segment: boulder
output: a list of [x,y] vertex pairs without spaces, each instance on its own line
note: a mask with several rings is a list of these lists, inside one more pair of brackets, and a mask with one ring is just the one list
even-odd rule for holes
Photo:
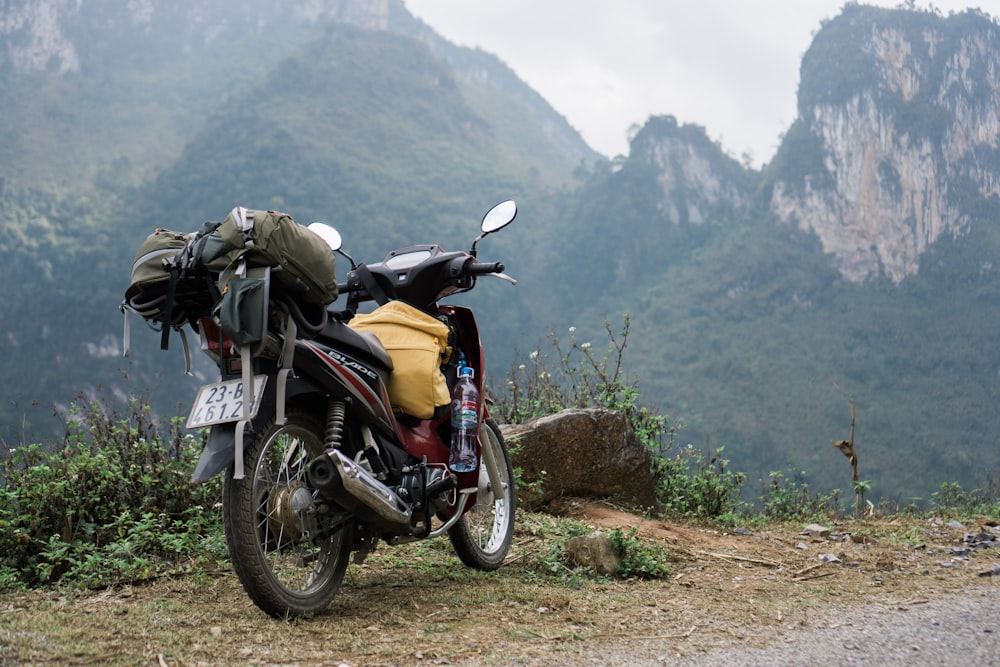
[[572,568],[581,567],[591,567],[596,574],[606,576],[615,576],[622,564],[622,560],[610,538],[598,530],[590,534],[569,539],[565,545],[565,552],[567,564]]
[[600,409],[572,409],[533,420],[524,424],[502,427],[503,436],[510,447],[513,465],[521,470],[523,486],[518,489],[519,504],[529,509],[536,509],[561,496],[569,496],[590,498],[617,497],[638,507],[659,509],[652,472],[652,457],[647,447],[638,439],[624,414]]

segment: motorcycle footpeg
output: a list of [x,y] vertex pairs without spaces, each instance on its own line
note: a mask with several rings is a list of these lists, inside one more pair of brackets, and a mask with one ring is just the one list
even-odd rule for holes
[[443,493],[446,493],[458,487],[457,477],[450,472],[448,475],[427,485],[426,490],[426,498],[432,498]]

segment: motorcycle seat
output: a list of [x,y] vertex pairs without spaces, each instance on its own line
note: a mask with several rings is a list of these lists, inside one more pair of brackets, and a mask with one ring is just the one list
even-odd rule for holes
[[331,318],[317,337],[318,341],[359,354],[365,360],[375,362],[387,371],[393,370],[393,363],[391,357],[374,333],[358,331],[335,319]]

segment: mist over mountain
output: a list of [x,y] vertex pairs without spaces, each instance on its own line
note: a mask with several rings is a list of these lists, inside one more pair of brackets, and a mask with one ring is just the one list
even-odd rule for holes
[[633,142],[630,156],[620,170],[582,189],[580,200],[612,192],[633,204],[644,194],[631,249],[617,248],[616,276],[631,288],[606,290],[607,297],[635,315],[643,383],[687,426],[681,437],[702,448],[725,447],[725,456],[766,485],[769,471],[806,471],[824,487],[850,488],[849,465],[830,442],[849,437],[851,399],[857,405],[857,440],[862,475],[870,475],[880,491],[901,500],[927,497],[945,478],[982,486],[1000,465],[996,443],[999,358],[992,342],[997,321],[998,195],[1000,128],[995,100],[1000,99],[1000,27],[980,11],[951,16],[850,5],[821,29],[803,60],[798,118],[761,174],[745,172],[719,149],[713,154],[696,127],[679,127],[671,118],[652,119]]
[[123,373],[165,411],[189,399],[212,370],[197,366],[195,378],[183,378],[181,351],[160,352],[139,321],[134,322],[132,361],[122,360],[120,302],[136,246],[155,226],[188,231],[240,204],[284,210],[304,222],[323,219],[339,227],[353,256],[373,262],[395,247],[424,242],[464,249],[474,236],[478,216],[499,199],[515,197],[522,209],[516,224],[479,248],[505,261],[520,286],[483,284],[469,299],[483,317],[494,380],[545,335],[575,326],[578,338],[602,345],[603,322],[633,318],[627,362],[647,401],[685,424],[678,444],[717,450],[757,486],[773,471],[808,471],[813,488],[850,490],[850,466],[830,442],[847,438],[853,400],[861,474],[880,496],[926,499],[945,480],[971,487],[996,480],[1000,357],[992,338],[1000,316],[998,269],[1000,194],[1000,26],[979,10],[952,16],[850,5],[823,25],[803,59],[797,116],[773,159],[759,172],[733,159],[700,128],[664,115],[650,118],[634,137],[627,158],[611,163],[596,155],[558,113],[492,55],[451,45],[409,14],[400,0],[261,0],[193,6],[188,3],[41,0],[0,2],[0,196],[0,260],[4,405],[0,411],[0,435],[9,444],[54,433],[49,406],[68,404],[79,390],[127,394]]

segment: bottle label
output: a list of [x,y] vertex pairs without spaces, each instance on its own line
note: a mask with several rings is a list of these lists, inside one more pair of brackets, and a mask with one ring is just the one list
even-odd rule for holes
[[478,419],[477,407],[475,402],[467,401],[455,401],[453,405],[452,416],[452,425],[458,428],[473,428],[477,425]]

